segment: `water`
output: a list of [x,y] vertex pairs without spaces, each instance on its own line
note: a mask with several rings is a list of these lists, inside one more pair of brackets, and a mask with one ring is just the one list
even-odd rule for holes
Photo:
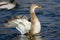
[[[42,10],[38,10],[40,9],[36,10],[36,14],[39,19],[41,23],[42,29],[41,27],[41,32],[39,36],[35,36],[35,38],[33,39],[31,40],[56,40],[60,40],[60,0],[26,0],[28,1],[22,0],[17,0],[19,1],[15,0],[19,5],[17,9],[18,10],[12,10],[14,9],[10,10],[6,10],[4,9],[5,10],[0,10],[0,40],[30,40],[32,39],[27,38],[29,37],[25,35],[21,36],[19,31],[14,28],[3,28],[3,26],[2,26],[5,22],[5,20],[7,20],[13,16],[16,15],[24,15],[28,16],[29,19],[29,8],[32,3],[38,4],[42,6],[44,8]],[[10,1],[8,0],[0,0],[3,1]]]

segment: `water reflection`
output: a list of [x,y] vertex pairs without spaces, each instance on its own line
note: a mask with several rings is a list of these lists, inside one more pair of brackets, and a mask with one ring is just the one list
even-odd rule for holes
[[42,40],[40,36],[35,36],[31,39],[31,37],[29,40]]
[[35,36],[31,39],[31,38],[28,37],[30,36],[22,35],[18,35],[11,40],[43,40],[41,38],[41,36]]

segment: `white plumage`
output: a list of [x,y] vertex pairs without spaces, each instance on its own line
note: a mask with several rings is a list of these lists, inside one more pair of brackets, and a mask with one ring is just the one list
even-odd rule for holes
[[[31,22],[30,22],[25,19],[17,19],[18,23],[17,25],[19,25],[15,28],[21,32],[21,34],[24,34],[29,32],[31,26]],[[16,21],[15,20],[15,22],[16,22]]]
[[[18,31],[21,32],[21,34],[25,34],[25,33],[28,33],[30,29],[31,26],[31,22],[29,22],[25,16],[22,17],[22,15],[20,15],[15,17],[19,17],[20,19],[14,19],[14,20],[10,21],[7,22],[6,24],[3,25],[8,28],[16,28]],[[22,18],[21,18],[22,17]]]

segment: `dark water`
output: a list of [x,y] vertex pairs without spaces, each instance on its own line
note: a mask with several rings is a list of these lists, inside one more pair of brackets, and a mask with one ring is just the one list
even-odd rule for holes
[[[9,10],[3,9],[5,10],[0,10],[0,40],[30,40],[32,39],[27,38],[29,37],[24,35],[22,36],[21,36],[19,31],[18,31],[14,28],[3,28],[3,26],[1,25],[3,25],[5,20],[7,20],[13,16],[16,15],[25,15],[29,17],[29,9],[31,4],[33,3],[41,5],[43,8],[42,10],[38,10],[40,9],[36,10],[36,13],[38,14],[36,14],[38,17],[41,23],[41,28],[42,26],[41,31],[41,35],[37,36],[35,36],[35,38],[31,40],[59,40],[60,40],[60,0],[25,0],[27,1],[23,0],[15,0],[19,5],[17,9],[15,10],[11,9],[13,10]],[[1,1],[10,1],[8,0],[0,0]]]

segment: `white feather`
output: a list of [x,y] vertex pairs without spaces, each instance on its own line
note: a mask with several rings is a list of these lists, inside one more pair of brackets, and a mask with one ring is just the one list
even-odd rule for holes
[[10,22],[13,23],[17,24],[16,29],[22,33],[20,34],[24,34],[28,32],[29,32],[31,26],[31,22],[30,22],[25,19],[17,19],[13,21]]

